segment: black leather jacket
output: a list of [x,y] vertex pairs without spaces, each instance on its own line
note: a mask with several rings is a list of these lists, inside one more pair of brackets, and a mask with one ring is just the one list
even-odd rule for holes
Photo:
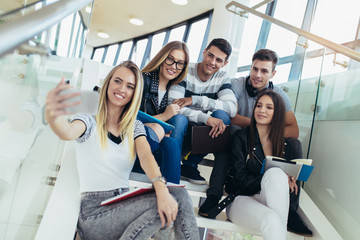
[[168,92],[172,81],[169,81],[169,83],[167,86],[166,92],[159,106],[158,101],[159,78],[159,72],[160,71],[156,70],[155,71],[146,73],[143,73],[144,85],[143,92],[143,96],[140,108],[140,110],[149,114],[150,115],[156,115],[164,112],[168,104]]
[[[237,195],[245,195],[250,196],[258,193],[261,189],[261,180],[263,175],[260,172],[265,157],[258,134],[256,132],[254,155],[254,160],[250,159],[247,160],[248,154],[248,137],[249,127],[240,130],[235,133],[232,140],[231,156],[231,160],[229,174],[225,184],[225,190],[229,193],[234,193]],[[284,158],[287,160],[302,158],[301,143],[297,139],[291,138],[285,138],[285,149]]]

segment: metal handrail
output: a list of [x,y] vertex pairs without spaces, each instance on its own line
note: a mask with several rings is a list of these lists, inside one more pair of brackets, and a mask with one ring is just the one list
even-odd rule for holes
[[[236,8],[242,9],[264,19],[268,21],[286,29],[299,35],[311,40],[324,46],[338,53],[340,53],[353,59],[360,62],[360,53],[352,49],[342,45],[338,44],[316,35],[308,32],[304,30],[293,26],[270,16],[257,11],[235,1],[232,1],[226,5],[226,9],[230,12],[237,14],[241,16],[242,12],[237,10]],[[235,10],[231,9],[235,7]]]
[[79,10],[91,2],[93,0],[62,0],[57,2],[43,8],[35,12],[29,14],[20,18],[4,23],[0,24],[0,57],[5,54],[11,51],[24,42],[41,32],[51,27],[57,23],[70,14]]

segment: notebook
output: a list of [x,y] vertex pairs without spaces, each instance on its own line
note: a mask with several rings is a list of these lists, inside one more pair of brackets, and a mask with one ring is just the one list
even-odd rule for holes
[[169,124],[166,122],[160,120],[144,112],[140,111],[138,111],[137,119],[144,123],[157,123],[162,126],[165,132],[166,133],[167,133],[175,128],[173,125]]
[[[107,205],[108,205],[124,200],[140,195],[147,193],[153,192],[155,191],[153,187],[151,186],[149,187],[143,187],[135,188],[131,190],[120,195],[118,195],[103,201],[101,203],[102,206]],[[167,183],[167,187],[185,187],[185,185],[179,184]]]
[[191,153],[194,154],[218,153],[222,152],[226,152],[229,150],[230,140],[230,126],[226,126],[226,129],[222,135],[221,133],[218,137],[212,138],[209,134],[210,130],[211,132],[212,127],[208,126],[193,126],[191,132]]

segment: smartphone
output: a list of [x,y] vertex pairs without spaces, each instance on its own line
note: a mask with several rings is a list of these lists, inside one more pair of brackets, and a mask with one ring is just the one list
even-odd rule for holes
[[78,92],[80,95],[70,99],[69,99],[64,102],[70,102],[81,101],[81,104],[73,106],[67,108],[65,109],[73,114],[84,113],[91,114],[95,115],[97,112],[99,99],[99,95],[97,92],[91,91],[81,90],[73,88],[71,89],[67,89],[61,92],[60,94],[66,94]]

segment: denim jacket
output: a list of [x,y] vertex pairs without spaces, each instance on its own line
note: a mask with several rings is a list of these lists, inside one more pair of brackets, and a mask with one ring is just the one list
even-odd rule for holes
[[168,104],[167,105],[168,99],[168,92],[172,81],[169,81],[168,86],[167,84],[166,92],[159,106],[158,101],[159,78],[159,70],[153,70],[155,71],[143,73],[144,85],[143,92],[143,96],[140,108],[140,110],[149,114],[150,115],[156,115],[164,112]]

